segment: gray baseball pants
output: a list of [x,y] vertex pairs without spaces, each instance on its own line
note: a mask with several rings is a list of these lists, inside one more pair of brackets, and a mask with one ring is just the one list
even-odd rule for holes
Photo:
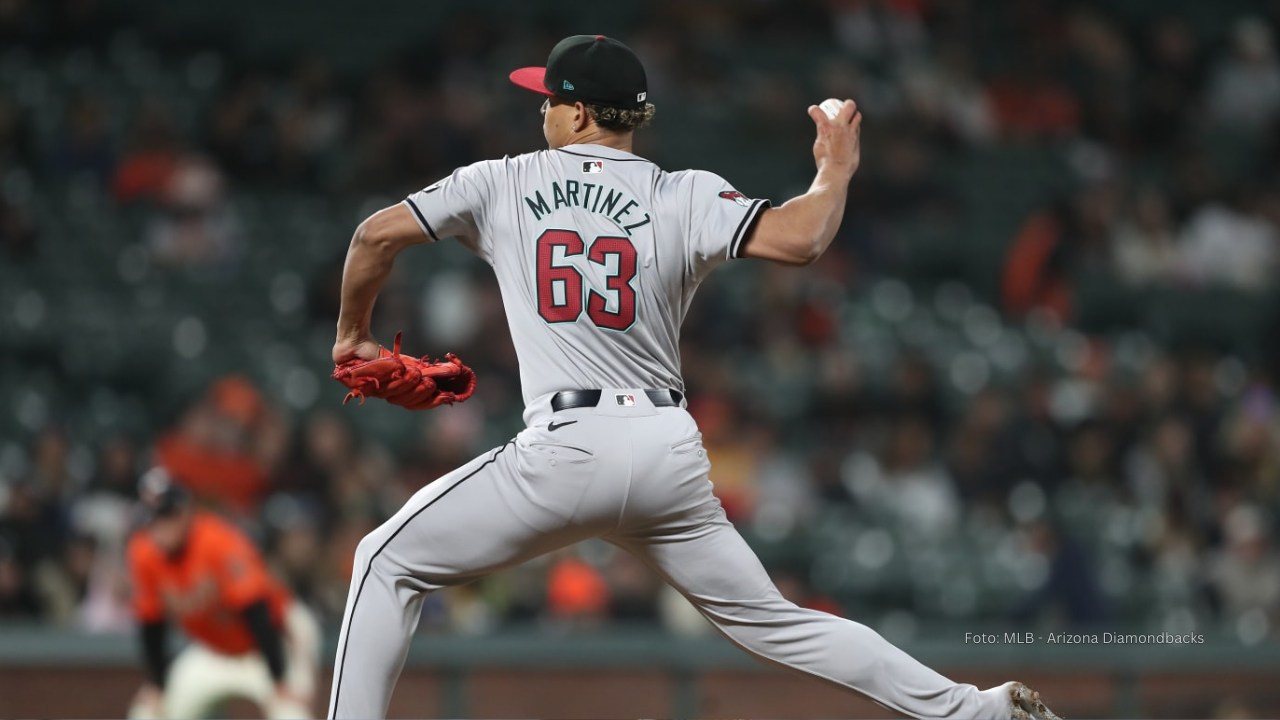
[[587,538],[600,537],[636,555],[689,599],[731,642],[760,658],[862,694],[891,710],[921,718],[1009,718],[1010,704],[1001,687],[980,691],[972,685],[955,683],[919,663],[862,624],[791,604],[780,595],[756,556],[726,518],[708,480],[709,464],[694,420],[682,407],[655,408],[641,390],[605,389],[598,406],[552,412],[545,397],[525,413],[529,426],[508,444],[488,452],[418,491],[398,513],[359,543],[336,656],[329,718],[384,717],[427,593],[467,582]]

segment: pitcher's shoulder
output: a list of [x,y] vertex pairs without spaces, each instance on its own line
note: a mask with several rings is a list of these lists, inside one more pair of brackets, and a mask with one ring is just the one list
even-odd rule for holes
[[721,177],[713,172],[699,169],[685,169],[674,171],[661,171],[656,180],[656,184],[660,192],[677,195],[687,200],[692,198],[702,190],[718,189],[727,184]]

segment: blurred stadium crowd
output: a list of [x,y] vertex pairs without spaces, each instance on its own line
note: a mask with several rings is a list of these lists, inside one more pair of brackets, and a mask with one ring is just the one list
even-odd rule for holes
[[[331,620],[341,615],[355,543],[418,488],[518,431],[521,406],[514,358],[489,270],[454,247],[413,250],[380,301],[376,326],[384,339],[401,327],[412,351],[457,352],[477,368],[481,389],[468,405],[416,416],[381,407],[339,408],[340,389],[326,378],[345,241],[363,215],[474,160],[539,148],[537,105],[506,86],[505,70],[538,61],[562,34],[602,30],[623,37],[647,60],[658,117],[637,150],[672,170],[692,165],[718,171],[749,195],[784,199],[810,179],[806,104],[828,96],[856,98],[866,117],[864,162],[839,239],[819,264],[800,270],[733,264],[706,284],[684,328],[684,371],[723,502],[791,597],[902,634],[935,620],[1217,633],[1254,643],[1280,632],[1280,431],[1274,313],[1280,242],[1280,77],[1275,3],[839,0],[811,3],[677,0],[600,9],[595,28],[519,3],[489,3],[423,21],[399,17],[380,56],[333,62],[323,46],[245,50],[233,25],[199,24],[174,11],[88,0],[0,0],[0,472],[0,615],[112,632],[130,626],[121,554],[140,470],[158,462],[256,535],[282,577]],[[696,631],[687,610],[635,561],[604,544],[588,544],[431,600],[423,627],[475,633],[528,620],[560,626],[636,620]],[[491,25],[492,12],[522,16],[520,27]]]

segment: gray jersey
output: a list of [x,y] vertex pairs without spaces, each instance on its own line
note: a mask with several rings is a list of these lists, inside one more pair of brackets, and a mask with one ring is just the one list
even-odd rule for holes
[[525,403],[560,390],[611,387],[683,388],[678,349],[679,329],[697,286],[715,266],[740,254],[744,238],[769,201],[747,199],[716,174],[695,170],[668,173],[634,154],[598,145],[574,145],[472,164],[404,200],[425,233],[436,241],[453,235],[495,269],[519,362]]
[[[869,697],[885,707],[913,717],[1008,718],[1012,714],[1007,686],[982,690],[951,681],[919,663],[864,625],[794,605],[780,594],[711,491],[710,464],[695,421],[684,407],[656,403],[643,389],[681,386],[677,333],[696,287],[712,268],[741,252],[745,235],[768,203],[746,199],[717,176],[699,171],[667,173],[635,155],[592,145],[577,145],[468,166],[405,200],[425,232],[434,239],[453,235],[495,268],[520,361],[528,426],[511,441],[423,487],[394,516],[359,542],[337,650],[330,703],[330,718],[384,717],[428,593],[476,579],[587,538],[602,537],[658,571],[734,643],[764,658]],[[555,391],[599,388],[598,397],[556,408],[549,395]],[[499,715],[529,715],[519,698]]]

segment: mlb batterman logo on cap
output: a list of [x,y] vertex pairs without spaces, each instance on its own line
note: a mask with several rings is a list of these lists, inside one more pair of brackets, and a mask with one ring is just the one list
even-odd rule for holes
[[590,104],[627,109],[643,109],[647,99],[647,78],[642,64],[634,52],[620,41],[601,35],[576,35],[564,39],[553,48],[544,67],[524,67],[511,72],[509,77],[514,84],[537,93]]

